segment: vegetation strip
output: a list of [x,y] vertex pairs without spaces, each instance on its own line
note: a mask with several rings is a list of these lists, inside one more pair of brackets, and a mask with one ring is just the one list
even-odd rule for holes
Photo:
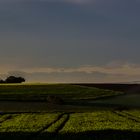
[[135,116],[125,111],[122,112],[127,115],[132,118],[133,118],[138,121],[140,122],[140,117]]
[[[2,116],[0,119],[0,123],[4,123],[3,122],[8,120],[12,118],[12,115],[2,115]],[[2,118],[2,121],[1,119]]]
[[33,138],[41,139],[39,138],[41,137],[42,139],[42,136],[46,135],[46,132],[48,134],[49,138],[54,139],[56,138],[57,139],[59,131],[62,129],[63,129],[63,128],[69,119],[70,117],[70,113],[64,113],[62,114],[57,118],[58,119],[53,122],[47,127],[41,130],[39,131],[41,132],[36,132],[39,134],[35,134],[38,136]]
[[114,113],[118,115],[119,116],[121,116],[130,120],[140,123],[140,121],[137,120],[133,118],[127,114],[124,113],[119,111],[111,111]]
[[31,134],[31,139],[33,139],[41,133],[50,127],[55,123],[61,119],[65,113],[63,113],[59,115],[56,120],[52,121],[52,122],[41,129],[33,134],[32,136]]
[[62,128],[63,130],[63,128],[68,121],[70,117],[70,114],[65,114],[67,115],[65,119],[55,131],[55,133],[58,133]]

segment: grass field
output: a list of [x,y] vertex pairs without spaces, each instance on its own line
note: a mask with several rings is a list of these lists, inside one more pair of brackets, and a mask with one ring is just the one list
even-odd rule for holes
[[33,101],[45,101],[47,96],[50,95],[55,95],[60,97],[64,99],[65,100],[69,100],[86,99],[92,99],[104,97],[113,96],[118,95],[123,93],[121,92],[117,92],[109,90],[105,90],[91,87],[87,87],[75,85],[65,84],[11,84],[1,84],[0,87],[0,100],[18,100],[28,101],[26,100]]
[[[33,84],[28,85],[22,84],[24,85],[0,85],[0,139],[7,139],[18,140],[16,139],[24,140],[28,139],[37,140],[45,140],[49,139],[56,140],[73,140],[71,139],[78,140],[76,139],[85,140],[140,140],[140,109],[131,108],[123,109],[125,108],[115,107],[105,108],[102,106],[99,107],[94,105],[91,106],[89,105],[86,110],[86,104],[80,105],[88,100],[94,100],[99,99],[104,97],[109,100],[110,96],[115,98],[123,93],[89,87],[80,86],[76,85],[61,84],[57,84],[31,85]],[[40,103],[45,101],[48,95],[53,95],[58,96],[62,98],[67,102],[74,103],[74,106],[64,107],[68,105],[55,105],[48,111],[48,106],[44,107],[46,105]],[[10,104],[11,100],[14,104],[15,110],[10,110],[12,104]],[[21,109],[25,108],[29,109],[28,103],[30,103],[30,110],[24,111]],[[6,101],[5,105],[1,106],[3,101]],[[43,112],[42,110],[38,111],[38,108],[44,108]],[[20,103],[21,99],[23,101],[21,105]],[[59,111],[55,109],[59,107]],[[7,107],[9,109],[7,112]],[[18,101],[19,99],[19,105]],[[82,102],[79,101],[82,100]]]

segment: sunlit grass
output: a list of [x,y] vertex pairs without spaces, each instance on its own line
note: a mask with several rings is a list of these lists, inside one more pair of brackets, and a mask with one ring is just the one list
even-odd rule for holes
[[[70,119],[61,131],[61,133],[65,133],[70,132],[74,133],[97,130],[113,130],[111,129],[118,130],[125,130],[140,131],[140,123],[137,122],[133,120],[129,119],[128,118],[127,116],[125,117],[120,116],[110,111],[94,111],[96,112],[88,113],[76,113],[71,115],[70,118]],[[140,110],[139,113],[140,115]]]
[[42,113],[38,114],[26,113],[28,114],[20,113],[22,114],[19,114],[15,115],[17,114],[12,115],[12,117],[11,118],[6,120],[2,123],[1,122],[0,128],[0,132],[34,132],[38,131],[55,120],[58,116],[61,113],[55,113],[57,114],[51,113]]
[[113,91],[100,89],[92,87],[87,87],[75,85],[65,84],[1,84],[0,87],[0,100],[5,99],[3,98],[7,99],[6,98],[10,100],[10,98],[12,99],[16,99],[18,100],[20,98],[19,95],[22,95],[22,100],[24,96],[26,98],[24,99],[31,98],[32,100],[37,97],[34,96],[38,96],[38,100],[40,97],[45,99],[47,95],[56,95],[61,97],[65,99],[92,99],[100,97],[110,96],[114,96],[117,95],[122,94],[121,92],[117,92]]

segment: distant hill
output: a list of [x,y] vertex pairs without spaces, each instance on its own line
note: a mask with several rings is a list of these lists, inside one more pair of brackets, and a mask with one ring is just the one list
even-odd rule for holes
[[120,91],[130,93],[140,93],[140,83],[139,83],[138,83],[139,82],[140,82],[140,81],[138,81],[137,81],[137,82],[137,84],[135,80],[135,83],[119,83],[121,84],[117,83],[116,84],[114,83],[110,84],[112,83],[93,83],[87,84],[85,83],[75,84],[78,85],[92,87],[94,87],[102,89],[107,89],[116,91]]

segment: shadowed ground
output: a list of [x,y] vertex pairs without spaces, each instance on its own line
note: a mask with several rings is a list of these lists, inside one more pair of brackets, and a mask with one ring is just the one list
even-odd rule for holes
[[84,140],[116,140],[139,140],[140,138],[140,133],[138,132],[134,132],[127,130],[129,131],[113,130],[99,130],[95,131],[89,131],[78,133],[66,133],[62,134],[58,133],[51,133],[45,132],[47,133],[40,134],[37,136],[36,137],[35,133],[15,132],[9,133],[11,132],[0,132],[0,139],[4,139],[17,140],[29,140],[27,139],[34,140],[48,140],[46,139],[52,140],[56,140],[54,139],[61,140],[65,140],[63,139],[70,140],[79,140],[77,139]]

